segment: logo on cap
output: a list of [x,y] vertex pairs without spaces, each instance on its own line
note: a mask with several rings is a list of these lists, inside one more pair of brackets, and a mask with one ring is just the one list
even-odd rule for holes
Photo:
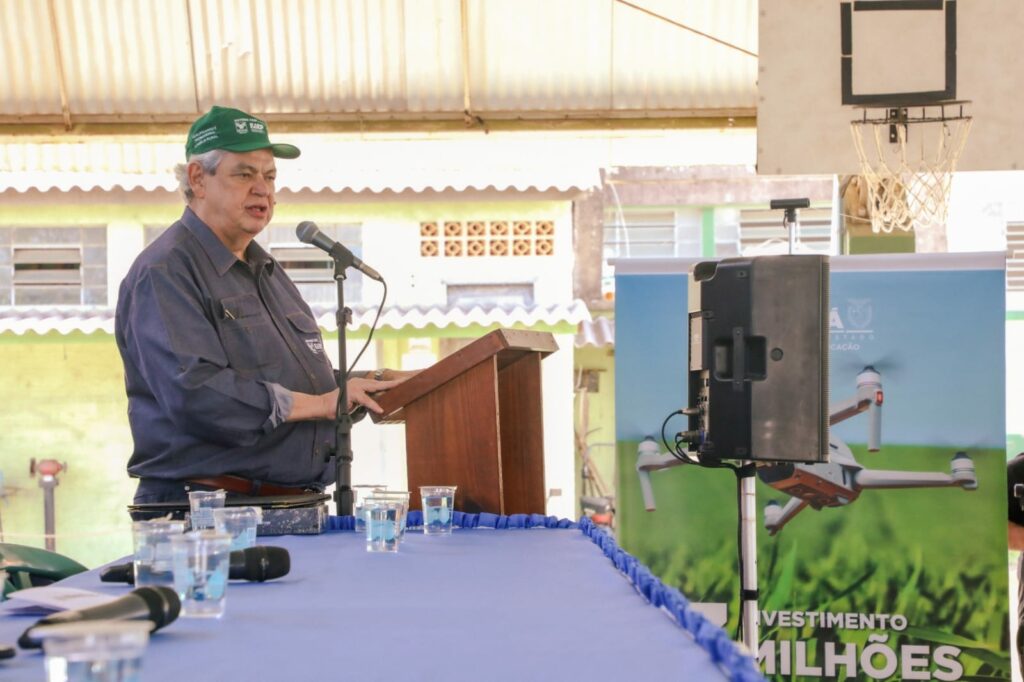
[[235,129],[238,134],[245,134],[250,132],[262,134],[266,134],[266,126],[259,120],[251,118],[234,119]]

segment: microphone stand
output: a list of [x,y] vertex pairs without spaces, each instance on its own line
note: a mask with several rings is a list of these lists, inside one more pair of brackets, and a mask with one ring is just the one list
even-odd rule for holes
[[336,315],[338,334],[338,347],[339,369],[336,376],[339,391],[335,423],[336,438],[335,461],[335,476],[336,488],[334,494],[336,513],[340,516],[353,514],[353,492],[351,486],[351,465],[353,458],[351,443],[352,418],[347,408],[348,404],[347,383],[346,328],[351,319],[351,310],[344,306],[344,290],[345,270],[352,265],[351,254],[346,257],[332,254],[338,304]]

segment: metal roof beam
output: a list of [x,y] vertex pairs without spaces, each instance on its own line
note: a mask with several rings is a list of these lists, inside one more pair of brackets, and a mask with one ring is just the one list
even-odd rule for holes
[[[555,112],[492,112],[485,114],[487,131],[589,131],[731,128],[756,128],[756,111],[752,109],[706,110],[662,112]],[[143,135],[183,135],[195,118],[195,113],[166,115],[77,115],[71,125],[62,115],[0,115],[0,135],[73,137]],[[480,132],[478,127],[467,132],[464,114],[447,112],[432,115],[418,112],[406,117],[395,115],[370,118],[351,114],[263,114],[276,133],[305,133]]]
[[52,36],[52,44],[54,51],[62,113],[61,119],[66,130],[71,130],[73,126],[71,117],[61,45],[54,0],[48,0],[47,7]]

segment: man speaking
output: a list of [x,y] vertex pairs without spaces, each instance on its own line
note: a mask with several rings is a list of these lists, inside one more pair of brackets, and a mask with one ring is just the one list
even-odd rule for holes
[[[272,220],[275,204],[276,158],[293,159],[301,153],[294,145],[270,143],[266,122],[244,112],[215,106],[192,125],[186,143],[186,162],[175,170],[187,205],[182,216],[139,255],[121,284],[114,331],[125,369],[129,419],[134,445],[127,472],[139,480],[134,503],[186,501],[188,490],[224,489],[236,495],[286,495],[324,489],[334,471],[328,460],[335,447],[334,421],[339,391],[319,328],[310,310],[281,266],[253,240]],[[357,405],[380,412],[371,394],[392,387],[405,377],[348,379],[349,410]]]

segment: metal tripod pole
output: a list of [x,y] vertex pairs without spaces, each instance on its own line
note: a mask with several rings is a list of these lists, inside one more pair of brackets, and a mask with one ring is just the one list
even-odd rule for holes
[[796,208],[792,208],[785,211],[784,223],[788,232],[788,253],[792,256],[795,252],[800,228],[798,215]]
[[737,473],[737,485],[739,501],[740,549],[741,613],[741,633],[742,641],[752,655],[756,656],[759,646],[756,527],[757,519],[756,508],[755,465],[747,461]]
[[41,479],[39,484],[43,491],[44,503],[44,521],[45,549],[52,552],[56,550],[55,539],[55,515],[54,488],[59,484],[55,476],[46,476]]

